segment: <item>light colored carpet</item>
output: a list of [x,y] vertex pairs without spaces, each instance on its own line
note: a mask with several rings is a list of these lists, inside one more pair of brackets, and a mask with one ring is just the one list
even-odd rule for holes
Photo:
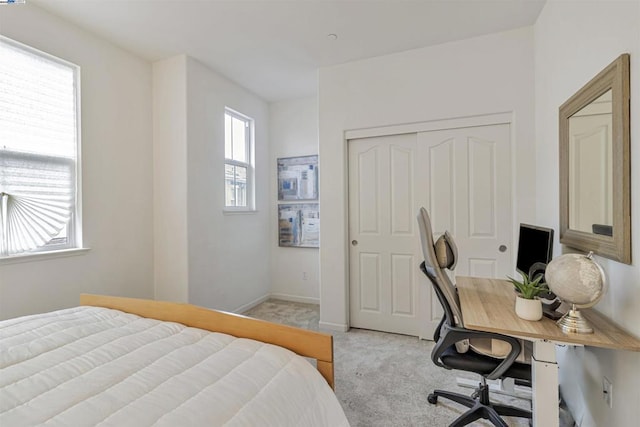
[[[435,388],[455,391],[469,395],[473,389],[457,387],[456,376],[478,380],[479,376],[465,372],[445,370],[434,365],[430,358],[433,342],[407,336],[359,329],[353,329],[345,333],[331,332],[334,337],[335,391],[349,421],[353,427],[446,426],[466,410],[463,406],[441,398],[436,406],[427,403],[427,395]],[[317,305],[290,302],[271,299],[246,312],[248,316],[312,330],[318,330],[319,310]],[[519,407],[530,409],[531,402],[494,393],[491,400]],[[511,426],[529,426],[528,420],[506,417],[506,422]],[[566,418],[568,414],[562,413],[561,427],[573,426],[573,422]],[[476,426],[492,426],[487,420],[472,424]]]

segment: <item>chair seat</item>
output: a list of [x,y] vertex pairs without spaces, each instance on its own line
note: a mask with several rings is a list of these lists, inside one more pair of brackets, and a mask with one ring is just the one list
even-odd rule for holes
[[[444,351],[440,358],[441,362],[446,366],[453,369],[474,372],[483,375],[488,375],[503,361],[492,357],[483,355],[470,351],[462,354],[458,353],[454,345],[452,345]],[[531,379],[531,365],[522,363],[514,362],[503,376],[530,381]]]

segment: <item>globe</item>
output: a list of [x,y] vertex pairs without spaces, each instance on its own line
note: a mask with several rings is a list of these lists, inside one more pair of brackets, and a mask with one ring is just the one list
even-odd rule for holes
[[545,278],[550,290],[563,301],[573,305],[570,311],[559,320],[558,324],[563,331],[569,333],[590,333],[594,331],[582,316],[578,309],[591,307],[599,301],[606,291],[606,281],[603,269],[593,258],[591,251],[588,255],[576,254],[566,254],[553,259],[547,266],[545,273]]

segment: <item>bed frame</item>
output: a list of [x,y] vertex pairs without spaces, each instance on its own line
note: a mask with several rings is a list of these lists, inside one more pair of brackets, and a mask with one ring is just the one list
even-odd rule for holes
[[84,306],[94,306],[114,309],[148,318],[179,323],[189,326],[215,332],[225,333],[236,337],[252,339],[286,348],[302,356],[316,359],[318,371],[334,389],[333,345],[333,339],[331,335],[251,318],[241,315],[208,309],[188,304],[141,299],[85,294],[80,295],[80,304]]

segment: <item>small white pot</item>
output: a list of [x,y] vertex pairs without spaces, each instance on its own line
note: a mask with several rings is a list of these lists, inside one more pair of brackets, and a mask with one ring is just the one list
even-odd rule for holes
[[541,319],[543,315],[542,308],[542,302],[538,299],[527,299],[517,296],[515,306],[515,311],[518,316],[523,319],[533,321],[537,321]]

